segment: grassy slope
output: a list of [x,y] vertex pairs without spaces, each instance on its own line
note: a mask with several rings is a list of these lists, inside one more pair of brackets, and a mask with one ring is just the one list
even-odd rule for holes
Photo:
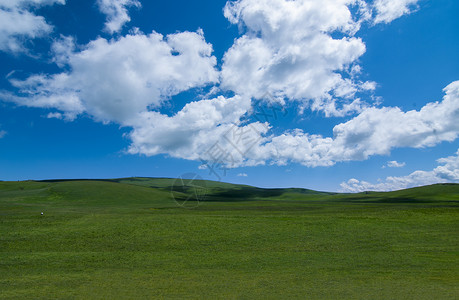
[[260,189],[247,186],[207,182],[207,200],[195,209],[185,209],[176,205],[170,192],[174,179],[126,178],[117,180],[95,181],[0,182],[0,298],[185,298],[267,298],[414,299],[457,299],[459,295],[457,280],[459,276],[459,220],[458,216],[459,185],[437,185],[388,193],[333,194],[297,189]]

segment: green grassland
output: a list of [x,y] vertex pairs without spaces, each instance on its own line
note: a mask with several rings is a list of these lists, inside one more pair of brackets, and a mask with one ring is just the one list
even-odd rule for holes
[[0,299],[110,299],[114,298],[277,299],[459,299],[459,185],[450,184],[429,186],[388,193],[335,194],[299,189],[266,189],[208,181],[199,183],[200,191],[205,187],[205,198],[191,199],[183,206],[176,204],[194,192],[192,187],[176,189],[173,179],[128,178],[109,180],[81,180],[0,182]]

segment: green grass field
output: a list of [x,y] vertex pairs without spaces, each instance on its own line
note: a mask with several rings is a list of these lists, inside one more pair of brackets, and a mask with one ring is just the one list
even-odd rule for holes
[[[97,180],[0,182],[0,299],[88,299],[137,298],[258,299],[459,299],[459,185],[436,185],[388,193],[335,194],[296,189],[266,189],[204,181],[206,194],[197,207],[190,209],[179,206],[174,199],[186,199],[193,189],[172,189],[174,179],[129,178],[113,180]],[[192,198],[184,207],[195,206]]]

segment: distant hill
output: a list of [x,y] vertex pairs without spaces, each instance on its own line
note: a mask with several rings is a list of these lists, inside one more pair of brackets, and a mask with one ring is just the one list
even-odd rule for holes
[[60,201],[61,206],[67,202],[99,206],[114,206],[121,207],[127,205],[133,206],[138,205],[153,204],[157,206],[174,206],[176,201],[197,201],[220,202],[273,201],[295,202],[300,201],[359,202],[390,203],[402,203],[406,202],[419,203],[437,201],[459,201],[459,184],[438,184],[391,192],[366,192],[353,194],[345,193],[330,193],[298,188],[260,188],[251,186],[204,180],[181,180],[173,178],[154,178],[135,177],[131,178],[107,179],[61,179],[55,180],[0,182],[0,199],[5,197],[16,198],[33,202],[47,200]]

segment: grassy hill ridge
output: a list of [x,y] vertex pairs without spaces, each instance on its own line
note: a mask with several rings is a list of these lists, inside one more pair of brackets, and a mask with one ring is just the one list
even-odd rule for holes
[[[428,197],[432,196],[437,197],[440,195],[447,195],[447,197],[459,195],[459,184],[455,183],[439,183],[430,185],[417,187],[389,192],[366,192],[356,193],[353,195],[371,195],[366,197],[373,197],[377,196],[384,197],[411,197],[415,198],[424,196]],[[216,190],[221,191],[226,190],[231,191],[240,190],[253,191],[253,193],[269,196],[270,193],[275,194],[281,194],[286,193],[312,195],[310,194],[321,195],[346,195],[350,193],[344,193],[317,191],[303,188],[262,188],[239,184],[234,184],[216,181],[206,180],[195,180],[199,182],[203,182],[203,186],[212,191]],[[94,181],[119,183],[150,187],[165,190],[170,190],[177,178],[173,178],[135,177],[128,178],[108,179],[68,179],[46,180],[39,180],[35,182],[47,182],[51,183],[68,182],[85,182]]]

